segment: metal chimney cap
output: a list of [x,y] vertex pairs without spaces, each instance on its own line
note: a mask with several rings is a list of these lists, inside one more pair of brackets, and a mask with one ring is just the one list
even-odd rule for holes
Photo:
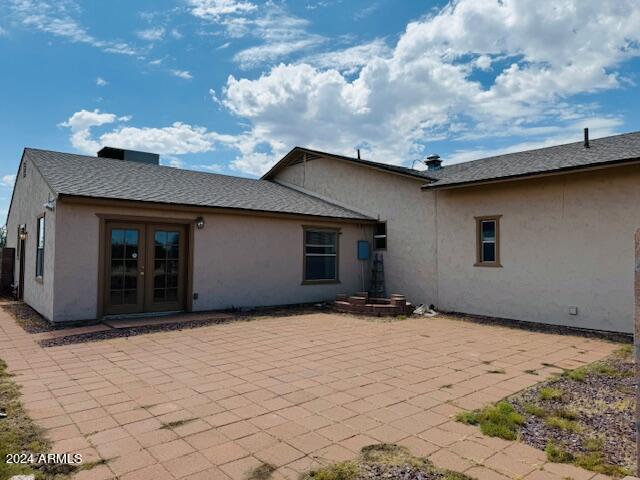
[[428,161],[439,160],[440,158],[441,157],[437,154],[431,154],[426,157],[427,162]]

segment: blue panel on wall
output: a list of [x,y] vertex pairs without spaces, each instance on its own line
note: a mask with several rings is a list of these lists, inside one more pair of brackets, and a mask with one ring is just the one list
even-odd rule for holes
[[370,245],[368,241],[364,240],[359,240],[357,246],[358,259],[361,260],[368,260],[370,257]]

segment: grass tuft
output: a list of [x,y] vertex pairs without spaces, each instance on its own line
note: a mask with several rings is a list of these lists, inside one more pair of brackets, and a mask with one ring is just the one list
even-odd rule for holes
[[548,415],[547,411],[543,408],[539,406],[532,403],[528,403],[523,406],[524,410],[527,414],[542,418],[546,417]]
[[456,421],[464,424],[471,425],[478,425],[480,421],[477,413],[468,411],[463,411],[457,413],[455,417]]
[[504,374],[507,372],[502,368],[496,368],[498,369],[489,370],[488,373],[493,374]]
[[538,394],[541,400],[561,400],[564,394],[564,392],[560,389],[548,386],[540,389]]
[[76,465],[41,465],[9,464],[5,462],[6,454],[26,452],[37,454],[49,452],[51,446],[44,434],[43,430],[39,427],[29,418],[20,401],[20,390],[18,385],[12,381],[12,376],[7,371],[7,364],[0,359],[0,410],[6,413],[7,417],[0,420],[0,479],[10,478],[15,475],[34,475],[37,480],[55,478],[61,480],[78,469]]
[[383,443],[366,446],[362,448],[359,458],[355,460],[337,463],[314,470],[300,476],[300,480],[355,480],[368,475],[372,466],[381,469],[382,477],[375,476],[375,478],[392,478],[390,472],[396,466],[411,466],[422,474],[419,478],[437,478],[441,480],[472,480],[468,477],[460,473],[435,467],[428,459],[411,455],[410,451],[405,447],[394,444]]
[[573,370],[568,370],[563,373],[563,375],[570,379],[575,381],[584,382],[586,378],[587,374],[587,370],[585,367],[581,367]]
[[571,453],[560,446],[557,445],[553,442],[549,441],[546,445],[545,452],[549,461],[557,463],[568,463],[573,461],[574,457]]
[[186,419],[180,420],[164,423],[162,424],[161,429],[172,429],[186,424],[192,422],[197,419],[193,418],[190,418],[192,419]]
[[505,401],[502,401],[495,405],[490,405],[480,410],[473,412],[461,412],[456,416],[456,420],[463,423],[474,425],[479,424],[482,433],[489,436],[502,438],[508,440],[514,440],[516,439],[519,426],[525,422],[525,418],[515,410],[511,404]]
[[582,430],[581,429],[578,423],[574,421],[554,415],[555,416],[550,416],[545,419],[545,423],[550,426],[558,429],[570,432],[576,433]]
[[247,477],[247,480],[268,480],[276,469],[276,467],[268,463],[264,463],[251,470]]
[[313,470],[305,474],[300,477],[301,480],[355,480],[357,477],[360,470],[358,464],[354,461],[346,461],[326,466],[316,470]]

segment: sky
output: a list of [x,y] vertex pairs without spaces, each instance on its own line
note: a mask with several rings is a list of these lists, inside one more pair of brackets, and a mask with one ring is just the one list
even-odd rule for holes
[[407,166],[437,152],[446,165],[497,154],[581,140],[583,127],[589,127],[593,137],[640,130],[640,0],[459,0],[455,1],[397,0],[112,0],[105,2],[70,0],[0,0],[0,216],[5,217],[22,150],[31,147],[93,155],[105,145],[160,153],[163,165],[257,178],[295,145],[352,156],[359,147],[363,158]]

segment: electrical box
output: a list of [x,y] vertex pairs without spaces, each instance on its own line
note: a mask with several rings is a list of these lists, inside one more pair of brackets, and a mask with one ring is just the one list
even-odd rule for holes
[[568,311],[569,315],[578,315],[578,307],[576,306],[569,306]]
[[369,260],[370,258],[370,244],[368,241],[364,240],[359,240],[357,243],[357,254],[358,260]]

